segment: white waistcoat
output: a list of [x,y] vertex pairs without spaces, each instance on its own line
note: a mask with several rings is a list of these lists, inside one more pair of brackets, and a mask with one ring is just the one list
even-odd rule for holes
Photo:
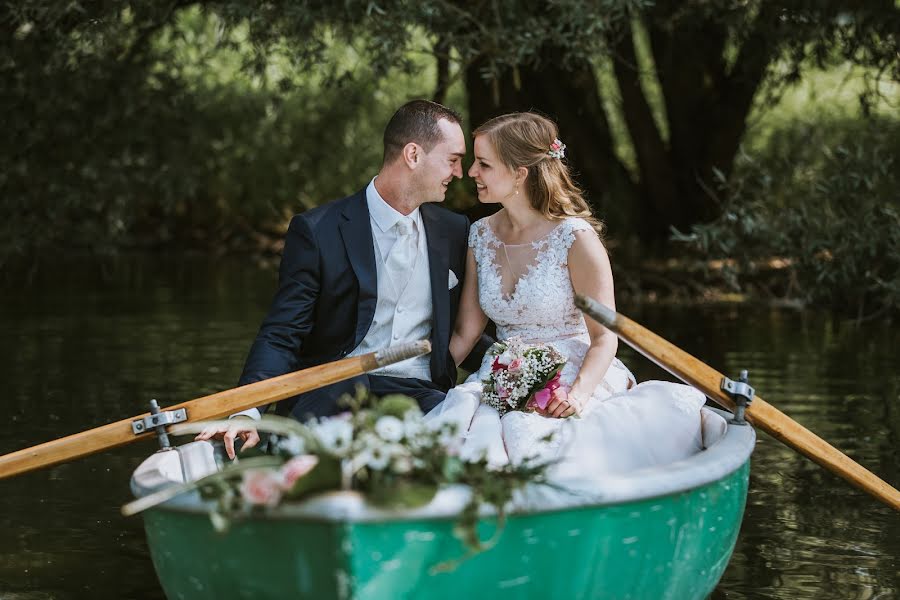
[[[404,290],[398,290],[386,268],[385,260],[376,246],[375,259],[377,274],[377,301],[373,320],[363,340],[348,356],[356,356],[398,344],[431,338],[433,309],[426,235],[424,229],[420,229],[418,237],[418,253],[413,271]],[[423,379],[431,382],[430,353],[376,370],[374,374]]]

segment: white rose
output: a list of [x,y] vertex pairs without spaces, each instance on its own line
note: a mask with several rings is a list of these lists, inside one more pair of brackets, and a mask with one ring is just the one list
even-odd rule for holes
[[392,463],[393,471],[400,474],[405,474],[410,472],[414,466],[412,457],[408,456],[401,456],[395,456]]
[[386,447],[376,447],[367,449],[366,464],[369,468],[380,471],[387,467],[391,458],[389,451]]
[[353,436],[353,427],[351,422],[345,417],[335,417],[321,420],[314,428],[314,432],[326,450],[338,456],[346,456],[347,452],[349,451]]
[[414,415],[411,411],[406,413],[403,420],[404,428],[404,434],[407,439],[412,440],[427,431],[425,422],[420,415]]
[[280,440],[278,444],[279,449],[293,456],[297,456],[303,454],[305,450],[305,445],[302,439],[292,435]]
[[403,421],[393,416],[387,415],[379,418],[376,422],[374,428],[379,437],[388,442],[398,442],[403,438],[405,430]]

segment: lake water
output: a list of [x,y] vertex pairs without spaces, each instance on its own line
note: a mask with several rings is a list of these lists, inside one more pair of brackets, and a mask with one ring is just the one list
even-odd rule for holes
[[[232,387],[274,289],[275,271],[245,262],[171,258],[121,260],[87,265],[76,262],[39,270],[28,287],[3,282],[0,294],[0,401],[5,418],[0,430],[1,454],[141,413],[153,397],[164,406]],[[621,302],[618,309],[731,377],[746,367],[759,395],[897,487],[900,483],[900,333],[896,324],[877,322],[856,325],[825,314],[746,306],[706,307],[629,306]],[[747,510],[733,557],[713,599],[900,599],[900,516],[759,431],[759,441],[753,457]],[[145,542],[141,519],[120,517],[119,508],[131,499],[128,484],[131,471],[155,448],[147,441],[0,482],[0,600],[77,599],[163,599]],[[641,379],[669,377],[624,346],[619,355]]]

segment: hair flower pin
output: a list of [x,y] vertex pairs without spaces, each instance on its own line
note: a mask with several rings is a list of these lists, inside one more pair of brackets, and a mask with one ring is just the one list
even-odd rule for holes
[[566,146],[560,139],[556,138],[550,146],[550,148],[547,154],[552,158],[561,159],[565,157],[565,152]]

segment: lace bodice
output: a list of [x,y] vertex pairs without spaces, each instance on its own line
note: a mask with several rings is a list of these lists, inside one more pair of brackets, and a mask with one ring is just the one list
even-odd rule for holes
[[578,231],[592,231],[591,225],[583,219],[571,217],[563,220],[545,236],[528,244],[520,245],[506,245],[497,238],[486,218],[476,222],[470,230],[469,245],[473,250],[477,265],[480,304],[484,312],[497,326],[498,339],[503,339],[518,336],[527,341],[555,340],[588,334],[584,319],[574,303],[574,294],[568,270],[568,254]]
[[[533,457],[553,463],[547,479],[559,485],[539,488],[549,490],[545,496],[534,496],[535,506],[550,506],[555,502],[571,502],[573,490],[587,498],[610,485],[610,474],[622,474],[687,458],[702,449],[699,414],[706,397],[690,387],[664,382],[647,382],[638,386],[627,367],[614,358],[577,418],[549,418],[537,412],[510,411],[501,416],[497,409],[483,402],[484,382],[492,370],[493,356],[487,354],[478,372],[472,373],[465,382],[451,389],[442,403],[424,417],[427,422],[455,424],[461,438],[460,456],[473,460],[484,459],[497,469],[509,464],[520,464]],[[495,235],[486,218],[474,223],[468,239],[476,260],[480,303],[485,314],[497,324],[499,340],[519,335],[524,341],[550,343],[568,358],[560,374],[563,384],[572,385],[582,368],[591,340],[583,317],[574,304],[574,294],[568,270],[568,254],[578,232],[593,230],[584,219],[566,218],[542,238],[521,246],[504,245]]]

